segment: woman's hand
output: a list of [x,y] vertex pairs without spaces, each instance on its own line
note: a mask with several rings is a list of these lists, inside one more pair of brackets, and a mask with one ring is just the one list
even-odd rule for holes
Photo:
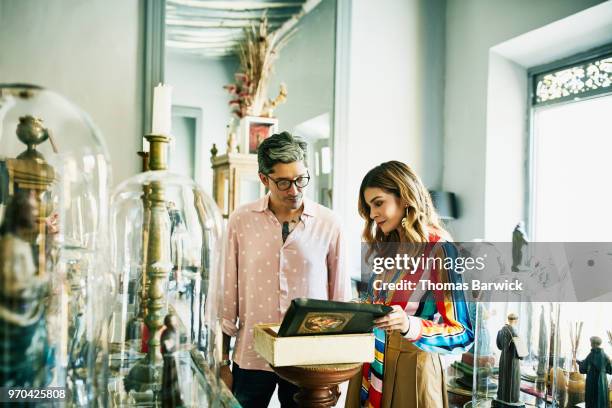
[[398,330],[402,333],[406,333],[410,327],[410,322],[407,315],[403,309],[397,305],[392,306],[393,310],[385,316],[378,319],[374,320],[375,327],[388,331]]

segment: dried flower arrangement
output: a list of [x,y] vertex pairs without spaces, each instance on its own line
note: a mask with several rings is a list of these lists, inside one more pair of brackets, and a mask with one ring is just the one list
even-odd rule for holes
[[582,329],[584,322],[574,322],[574,325],[570,324],[570,335],[572,354],[572,370],[578,373],[577,356],[577,352],[579,347]]
[[608,330],[607,332],[609,340],[610,345],[612,346],[612,330]]
[[290,36],[279,37],[279,31],[268,33],[268,18],[264,16],[258,27],[252,26],[245,30],[245,37],[242,43],[238,46],[237,50],[240,66],[239,71],[235,75],[235,82],[224,87],[232,95],[232,99],[229,103],[233,108],[233,112],[239,119],[248,116],[272,116],[273,109],[279,104],[285,101],[287,94],[287,88],[281,83],[279,95],[273,100],[267,99],[267,90],[274,63],[278,57],[280,50],[286,43]]

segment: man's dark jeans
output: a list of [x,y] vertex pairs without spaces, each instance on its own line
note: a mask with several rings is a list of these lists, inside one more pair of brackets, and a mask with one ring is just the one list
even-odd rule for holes
[[240,368],[236,363],[233,363],[232,373],[233,377],[233,382],[232,391],[235,397],[243,408],[267,408],[274,391],[277,383],[279,385],[278,396],[282,408],[292,408],[297,406],[292,397],[300,388],[284,380],[273,372],[258,370],[248,370]]

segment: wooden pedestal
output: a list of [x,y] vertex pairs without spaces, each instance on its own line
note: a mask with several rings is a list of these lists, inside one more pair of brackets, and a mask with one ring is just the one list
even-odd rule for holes
[[277,374],[284,379],[300,387],[300,391],[293,397],[299,407],[310,408],[334,407],[337,402],[339,396],[337,390],[337,386],[341,383],[350,379],[360,371],[362,363],[349,363],[347,364],[313,365],[299,366],[272,367]]

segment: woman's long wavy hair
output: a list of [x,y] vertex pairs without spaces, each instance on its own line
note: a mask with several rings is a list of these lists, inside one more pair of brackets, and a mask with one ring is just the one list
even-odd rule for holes
[[358,206],[359,214],[365,221],[363,237],[366,243],[372,244],[390,242],[400,242],[398,231],[393,231],[385,236],[370,217],[370,207],[365,198],[364,193],[367,188],[378,188],[399,198],[403,205],[407,205],[404,226],[404,233],[409,243],[428,243],[429,232],[432,228],[444,238],[450,238],[448,232],[444,229],[434,208],[430,194],[414,171],[407,165],[398,161],[389,161],[376,166],[368,172],[362,181],[360,188]]

